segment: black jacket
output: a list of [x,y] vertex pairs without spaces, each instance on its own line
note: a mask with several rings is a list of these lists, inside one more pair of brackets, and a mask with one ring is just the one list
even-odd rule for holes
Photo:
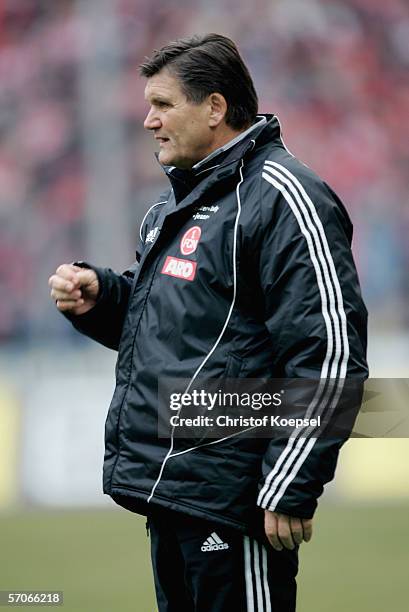
[[296,516],[312,517],[324,484],[333,477],[341,442],[308,437],[267,439],[249,439],[238,436],[226,440],[186,447],[181,440],[157,438],[157,378],[300,377],[338,380],[347,377],[367,378],[366,337],[367,316],[350,248],[352,225],[339,198],[314,172],[291,155],[282,142],[279,123],[275,116],[267,116],[267,123],[258,126],[230,149],[222,152],[192,171],[165,169],[173,187],[150,208],[142,224],[139,261],[121,276],[109,269],[96,268],[102,286],[98,303],[89,313],[71,319],[77,329],[119,353],[116,370],[117,384],[106,422],[106,448],[104,468],[104,491],[122,506],[145,515],[150,503],[225,523],[242,530],[251,529],[264,507]]

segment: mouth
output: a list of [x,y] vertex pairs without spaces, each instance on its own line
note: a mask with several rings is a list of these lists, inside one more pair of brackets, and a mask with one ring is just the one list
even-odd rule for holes
[[155,136],[155,141],[156,139],[159,143],[159,145],[161,145],[167,142],[169,142],[169,138]]

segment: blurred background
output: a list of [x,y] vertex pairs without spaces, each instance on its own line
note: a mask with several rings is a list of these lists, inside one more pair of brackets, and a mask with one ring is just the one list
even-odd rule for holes
[[[355,227],[353,249],[370,317],[369,362],[373,377],[409,378],[409,120],[409,0],[191,0],[0,0],[0,589],[65,589],[65,610],[147,612],[155,610],[143,520],[118,509],[100,493],[104,421],[114,383],[115,354],[79,336],[57,312],[48,294],[47,279],[59,264],[81,258],[122,271],[133,260],[140,220],[166,183],[154,156],[154,144],[142,125],[147,109],[137,69],[144,57],[173,38],[216,30],[235,39],[252,73],[260,99],[260,111],[279,114],[287,147],[329,182],[347,206]],[[336,482],[330,485],[318,514],[316,539],[302,552],[303,568],[300,577],[300,611],[401,612],[407,609],[409,478],[409,441],[395,438],[386,440],[352,439],[343,450]]]

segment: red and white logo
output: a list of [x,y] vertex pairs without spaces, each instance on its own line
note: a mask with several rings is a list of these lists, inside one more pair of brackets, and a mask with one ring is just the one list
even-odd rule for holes
[[195,276],[197,263],[192,261],[181,259],[171,256],[167,256],[165,262],[161,271],[161,273],[186,280],[193,281]]
[[186,231],[181,241],[180,249],[183,255],[190,255],[195,252],[199,242],[201,234],[201,229],[199,226],[195,226]]

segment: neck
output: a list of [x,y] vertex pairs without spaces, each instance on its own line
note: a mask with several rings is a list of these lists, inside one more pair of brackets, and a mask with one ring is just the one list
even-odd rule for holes
[[217,155],[220,151],[225,151],[232,147],[243,138],[257,128],[257,126],[261,126],[267,122],[265,117],[258,117],[258,120],[252,125],[245,127],[241,130],[233,130],[229,128],[224,130],[223,137],[218,140],[219,144],[216,146],[212,146],[211,151],[200,161],[193,165],[193,169],[197,169]]
[[225,124],[223,127],[221,127],[216,136],[211,149],[208,153],[209,156],[213,151],[218,149],[226,144],[238,136],[246,130],[248,126],[245,127],[239,130],[234,130]]

